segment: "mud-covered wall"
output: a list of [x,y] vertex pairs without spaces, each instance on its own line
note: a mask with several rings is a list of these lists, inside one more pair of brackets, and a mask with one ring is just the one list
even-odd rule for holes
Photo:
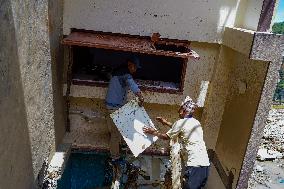
[[228,92],[225,104],[224,112],[222,118],[220,129],[216,146],[216,152],[225,171],[226,171],[228,175],[231,170],[234,175],[234,187],[237,182],[247,146],[258,106],[268,67],[269,62],[257,61],[248,59],[245,55],[236,52],[231,55],[233,59],[232,64],[232,68],[229,73],[230,81],[228,84]]
[[[213,43],[221,41],[224,27],[227,26],[233,27],[238,21],[238,25],[249,26],[249,29],[256,29],[260,13],[262,6],[262,1],[252,0],[219,0],[215,1],[193,0],[181,0],[177,2],[168,0],[144,1],[134,0],[136,1],[124,0],[109,1],[97,0],[93,1],[89,0],[75,1],[77,0],[64,0],[64,34],[70,34],[70,28],[88,29],[92,30],[148,36],[155,32],[159,32],[164,37],[171,38],[184,39],[192,41],[207,42]],[[241,18],[235,18],[239,15],[245,15]]]
[[27,118],[26,108],[24,100],[24,93],[18,57],[18,49],[16,44],[14,22],[12,8],[10,1],[0,1],[0,40],[1,42],[0,49],[0,123],[1,132],[0,133],[0,169],[1,167],[0,176],[0,189],[14,189],[16,188],[29,189],[33,188],[34,179],[32,163],[32,158],[29,133]]
[[[107,116],[109,115],[105,107],[104,100],[100,99],[80,98],[71,98],[71,104],[69,117],[70,117],[71,128],[71,132],[66,134],[64,139],[64,143],[73,143],[73,147],[77,147],[95,149],[109,149],[110,136],[107,129],[106,120]],[[178,106],[154,104],[145,103],[144,107],[155,125],[159,130],[166,132],[169,128],[158,123],[155,118],[159,116],[162,116],[173,122],[178,119]],[[156,150],[162,152],[168,152],[168,146],[166,141],[159,140],[159,141],[152,145],[148,150]]]
[[230,73],[233,67],[234,55],[235,51],[225,46],[221,46],[218,61],[214,70],[213,76],[209,87],[201,122],[203,126],[204,132],[204,138],[208,149],[215,149],[217,139],[221,123],[226,100],[228,94],[228,90],[231,77]]
[[213,71],[212,76],[209,87],[204,109],[202,116],[201,122],[204,128],[204,133],[205,141],[209,149],[215,150],[217,140],[222,119],[226,101],[229,94],[230,85],[232,78],[231,73],[234,68],[235,70],[235,54],[238,53],[243,54],[244,58],[249,58],[250,50],[252,45],[254,33],[253,31],[243,29],[235,28],[226,28],[222,39],[223,43],[220,48],[218,59]]

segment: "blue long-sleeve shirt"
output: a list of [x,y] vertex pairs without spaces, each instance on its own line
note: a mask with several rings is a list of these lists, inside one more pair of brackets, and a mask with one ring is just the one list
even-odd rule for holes
[[125,104],[127,99],[127,94],[129,88],[132,92],[136,94],[136,93],[140,92],[140,90],[138,86],[131,75],[132,74],[126,73],[122,73],[124,74],[113,75],[109,83],[109,85],[106,98],[106,105],[108,109],[115,109],[119,108]]

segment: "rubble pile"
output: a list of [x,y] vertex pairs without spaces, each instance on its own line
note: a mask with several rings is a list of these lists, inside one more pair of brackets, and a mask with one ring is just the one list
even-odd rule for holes
[[272,109],[270,112],[266,122],[266,125],[264,130],[264,134],[261,140],[261,144],[259,148],[253,172],[249,181],[249,189],[269,188],[276,189],[284,188],[284,109]]
[[267,120],[267,124],[264,130],[264,134],[261,147],[266,149],[278,151],[278,152],[283,153],[284,151],[284,110],[282,109],[272,109]]

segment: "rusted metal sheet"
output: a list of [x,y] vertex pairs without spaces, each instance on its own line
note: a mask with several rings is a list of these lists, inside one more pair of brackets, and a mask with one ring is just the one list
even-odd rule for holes
[[149,54],[185,58],[193,58],[198,59],[199,55],[195,52],[190,49],[189,46],[190,42],[188,41],[177,40],[161,38],[153,42],[150,37],[134,36],[131,35],[99,32],[83,31],[75,31],[63,39],[62,43],[65,45],[85,46],[106,49],[116,50]]

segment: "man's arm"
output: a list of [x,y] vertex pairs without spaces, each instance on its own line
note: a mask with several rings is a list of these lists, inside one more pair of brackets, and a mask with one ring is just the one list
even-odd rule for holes
[[148,127],[144,126],[146,127],[143,127],[143,132],[147,134],[150,134],[156,136],[161,139],[165,140],[169,140],[171,138],[165,133],[161,133],[154,129],[155,128]]
[[133,79],[131,75],[130,74],[126,76],[126,81],[131,91],[138,97],[139,101],[139,106],[142,106],[144,102],[144,99],[141,91],[136,83]]

